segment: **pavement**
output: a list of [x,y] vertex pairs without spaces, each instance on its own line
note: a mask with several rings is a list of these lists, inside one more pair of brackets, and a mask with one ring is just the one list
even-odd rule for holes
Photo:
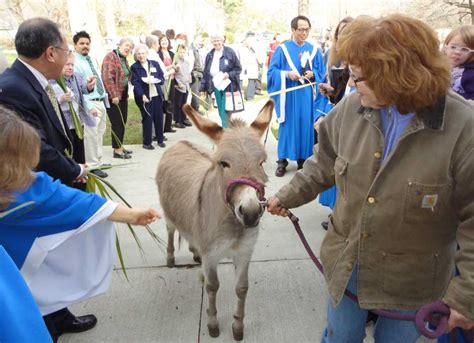
[[[218,269],[220,284],[217,301],[220,336],[212,339],[207,332],[207,296],[202,284],[200,266],[194,262],[185,242],[176,252],[176,268],[167,268],[165,247],[155,243],[143,227],[135,228],[143,249],[142,253],[125,225],[119,225],[117,229],[128,277],[128,282],[118,264],[113,273],[110,288],[107,293],[71,307],[76,316],[93,313],[98,317],[98,325],[93,329],[83,333],[62,335],[60,343],[87,342],[120,342],[213,343],[234,342],[231,328],[236,300],[234,285],[233,265],[227,261],[222,261]],[[244,342],[302,343],[319,341],[326,324],[326,311],[328,296],[323,277],[313,264],[306,253],[289,220],[266,213],[261,220],[259,238],[249,267],[249,279],[250,285],[247,297],[244,336]],[[111,169],[107,178],[127,200],[134,207],[150,206],[162,213],[156,185],[154,180],[159,160],[164,151],[178,141],[186,139],[212,149],[211,141],[193,126],[167,135],[167,148],[157,148],[152,151],[143,149],[141,145],[130,145],[126,148],[133,150],[133,159],[124,161],[113,159],[111,147],[104,147],[105,156],[112,164],[122,164]],[[330,209],[321,206],[316,200],[292,211],[300,218],[300,224],[310,244],[317,255],[325,233],[320,224],[330,213]],[[265,169],[269,177],[266,189],[267,198],[289,181],[296,171],[296,161],[290,164],[284,177],[274,177],[277,143],[270,132],[266,145],[268,157]],[[246,104],[246,112],[236,114],[249,122],[253,121],[265,101]],[[166,240],[165,220],[159,220],[150,226],[161,239]],[[371,326],[364,342],[373,342]],[[217,112],[208,114],[211,119],[218,121]]]

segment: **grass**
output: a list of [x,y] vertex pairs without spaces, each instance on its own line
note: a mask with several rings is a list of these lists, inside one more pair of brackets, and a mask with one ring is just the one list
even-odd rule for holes
[[[124,144],[142,144],[142,132],[141,115],[139,110],[132,97],[128,101],[128,118],[125,129]],[[108,121],[104,138],[104,145],[111,145],[111,127],[109,119]]]

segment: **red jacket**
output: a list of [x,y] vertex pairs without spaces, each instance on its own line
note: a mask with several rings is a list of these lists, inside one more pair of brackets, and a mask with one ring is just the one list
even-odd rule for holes
[[[108,94],[109,99],[118,98],[121,100],[121,96],[124,90],[124,82],[125,74],[117,51],[113,50],[105,56],[102,65],[102,78],[105,88],[105,89]],[[127,68],[129,68],[128,63],[126,61]],[[128,77],[130,81],[130,79],[131,72]]]

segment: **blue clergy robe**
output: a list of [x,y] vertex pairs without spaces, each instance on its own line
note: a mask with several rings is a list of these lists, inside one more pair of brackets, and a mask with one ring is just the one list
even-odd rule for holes
[[52,341],[38,308],[33,298],[18,269],[14,263],[0,244],[0,311],[1,315],[0,322],[0,342],[26,342],[49,343]]
[[17,266],[31,291],[42,315],[46,315],[88,298],[105,292],[109,285],[110,277],[115,260],[115,231],[113,223],[107,220],[117,205],[94,194],[82,192],[64,185],[58,180],[54,181],[50,176],[43,172],[38,172],[32,185],[25,190],[15,193],[13,202],[0,213],[0,242]]
[[[316,83],[313,93],[313,88],[309,86],[296,90],[276,95],[272,97],[275,102],[275,108],[279,124],[278,139],[278,159],[288,158],[292,160],[305,159],[312,155],[312,150],[314,143],[314,131],[313,127],[314,121],[321,115],[316,111],[315,102],[316,93],[318,88]],[[306,42],[301,46],[297,45],[294,41],[288,41],[282,44],[287,48],[291,60],[296,70],[301,76],[303,73],[303,68],[300,57],[310,55],[309,62],[305,64],[306,69],[311,69],[314,74],[314,82],[319,83],[324,79],[325,69],[322,53],[310,43]],[[281,46],[279,46],[273,55],[269,66],[267,78],[268,82],[267,89],[269,93],[287,89],[293,87],[303,85],[298,81],[293,81],[287,75],[292,69]]]

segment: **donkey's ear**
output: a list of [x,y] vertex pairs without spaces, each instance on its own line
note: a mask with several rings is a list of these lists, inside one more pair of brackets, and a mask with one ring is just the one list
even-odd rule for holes
[[195,110],[188,103],[182,107],[184,113],[189,117],[196,126],[198,130],[210,137],[213,141],[217,142],[221,139],[224,129],[216,123],[204,117]]
[[274,103],[273,100],[269,100],[264,106],[259,113],[254,121],[250,126],[255,130],[260,137],[264,134],[271,121],[274,107]]

